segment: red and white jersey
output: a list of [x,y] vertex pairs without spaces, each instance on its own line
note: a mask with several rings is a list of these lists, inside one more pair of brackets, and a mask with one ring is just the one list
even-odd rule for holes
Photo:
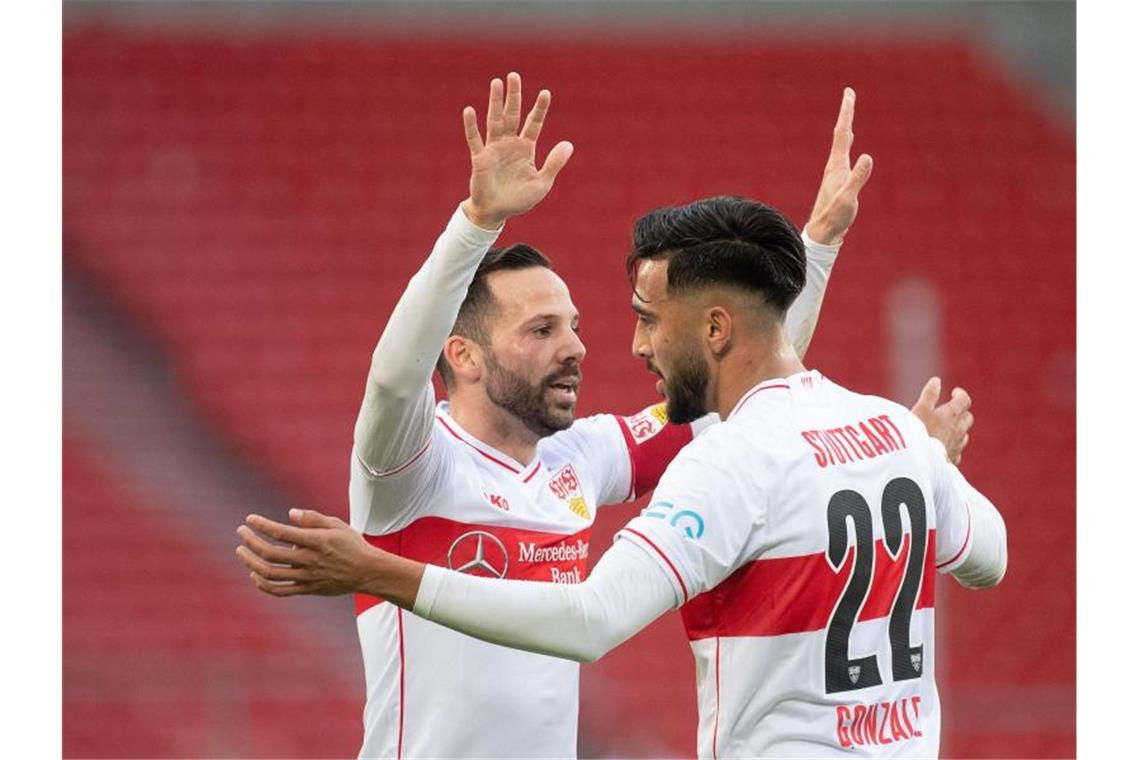
[[813,371],[762,383],[745,395],[729,417],[686,447],[665,473],[649,507],[618,534],[647,548],[673,580],[697,666],[700,721],[698,743],[700,757],[934,757],[939,751],[940,706],[935,686],[934,572],[954,570],[969,541],[969,510],[949,485],[953,468],[917,418],[895,402],[849,392]]
[[[661,404],[629,418],[603,415],[580,419],[569,428],[539,441],[534,461],[522,464],[466,433],[448,413],[448,403],[441,402],[428,443],[407,464],[379,477],[353,458],[350,488],[352,523],[373,545],[412,559],[482,576],[575,584],[586,576],[590,529],[599,506],[628,500],[653,486],[670,460],[693,435],[691,426],[666,425]],[[501,647],[459,634],[373,597],[357,596],[357,614],[367,685],[363,757],[575,758],[576,754],[579,666],[575,662]]]

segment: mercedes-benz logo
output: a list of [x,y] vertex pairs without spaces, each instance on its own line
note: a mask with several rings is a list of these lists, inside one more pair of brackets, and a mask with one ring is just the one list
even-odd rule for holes
[[462,573],[477,574],[485,574],[501,579],[507,574],[508,558],[506,547],[495,535],[485,531],[470,531],[457,537],[449,548],[447,555],[448,568]]

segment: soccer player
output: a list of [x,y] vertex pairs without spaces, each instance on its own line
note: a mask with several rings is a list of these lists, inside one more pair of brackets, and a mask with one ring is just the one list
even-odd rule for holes
[[[940,718],[935,679],[933,572],[949,572],[968,588],[990,587],[1001,580],[1006,566],[1005,525],[992,503],[970,486],[913,413],[885,399],[853,393],[804,366],[784,335],[782,319],[806,279],[804,246],[794,227],[772,207],[739,198],[721,197],[652,212],[638,221],[629,266],[638,320],[633,350],[658,377],[670,422],[683,425],[714,410],[723,420],[685,447],[664,472],[650,505],[623,530],[584,582],[564,586],[478,578],[374,550],[343,526],[326,523],[355,571],[349,586],[386,599],[424,618],[491,642],[580,661],[594,661],[669,609],[680,607],[697,663],[700,757],[937,756]],[[316,534],[277,525],[271,534],[310,547]],[[292,563],[312,569],[321,561]]]
[[[376,348],[356,429],[350,488],[351,525],[369,544],[397,555],[478,577],[576,584],[584,580],[591,527],[598,506],[627,501],[653,488],[668,461],[710,421],[705,415],[668,425],[655,407],[629,418],[605,415],[573,420],[585,349],[577,336],[578,316],[566,288],[541,254],[524,244],[488,251],[506,219],[529,210],[544,198],[572,150],[567,142],[554,146],[541,170],[535,166],[535,146],[551,97],[543,90],[520,129],[521,80],[511,73],[506,85],[492,81],[485,141],[478,130],[473,109],[463,111],[472,164],[470,192],[397,305]],[[368,687],[362,757],[570,757],[576,754],[578,668],[572,661],[485,644],[409,614],[375,595],[358,595],[358,623]],[[854,94],[844,96],[836,140],[816,205],[798,250],[809,254],[800,267],[809,289],[792,307],[787,326],[790,344],[806,349],[837,247],[854,217],[858,192],[870,174],[869,157],[851,167],[848,157]],[[306,570],[260,567],[256,554],[278,563],[292,560],[243,529],[243,558],[273,582],[302,583]],[[959,446],[969,415],[959,399],[952,408],[930,413],[931,425],[943,425],[946,441]],[[436,405],[429,379],[434,364],[445,380],[449,400]],[[272,586],[275,593],[322,591],[314,586]]]

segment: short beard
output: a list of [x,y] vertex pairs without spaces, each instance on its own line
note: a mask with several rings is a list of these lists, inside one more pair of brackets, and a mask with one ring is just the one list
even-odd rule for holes
[[497,406],[520,420],[526,428],[540,437],[545,437],[571,426],[574,420],[574,407],[570,407],[569,414],[559,414],[553,406],[544,400],[549,381],[567,375],[567,371],[559,371],[546,377],[537,385],[533,385],[520,375],[502,366],[488,349],[485,354],[487,372],[485,388],[488,398]]
[[710,375],[708,367],[704,359],[697,350],[693,349],[682,354],[677,360],[670,374],[670,378],[665,381],[666,407],[666,414],[669,421],[675,424],[685,424],[705,416],[708,412],[706,398]]

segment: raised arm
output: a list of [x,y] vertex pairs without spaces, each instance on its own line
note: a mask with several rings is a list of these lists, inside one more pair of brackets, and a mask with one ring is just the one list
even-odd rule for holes
[[547,195],[557,174],[573,152],[569,142],[561,142],[551,150],[541,169],[535,165],[536,145],[551,99],[549,91],[541,91],[520,130],[521,78],[513,72],[507,76],[506,92],[500,79],[491,82],[485,140],[479,132],[474,107],[464,108],[463,121],[471,158],[470,195],[457,210],[424,265],[412,279],[398,303],[374,351],[364,397],[354,432],[355,456],[374,477],[391,473],[416,456],[430,438],[434,400],[430,380],[435,363],[449,334],[474,273],[507,218],[527,212]]
[[807,257],[807,278],[804,289],[790,308],[786,320],[786,330],[797,353],[801,358],[805,355],[817,322],[828,279],[841,245],[857,214],[859,193],[870,178],[873,164],[870,155],[861,154],[852,168],[850,154],[854,136],[852,132],[856,94],[851,88],[845,88],[828,158],[810,218],[804,228],[803,235]]

